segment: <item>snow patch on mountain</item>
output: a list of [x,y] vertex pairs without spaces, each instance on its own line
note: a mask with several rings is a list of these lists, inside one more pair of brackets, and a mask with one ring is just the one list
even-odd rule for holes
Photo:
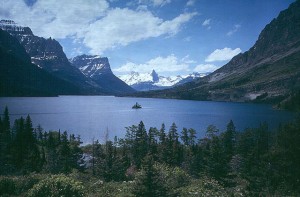
[[181,76],[181,75],[165,77],[166,76],[159,76],[154,70],[150,73],[142,73],[134,72],[134,71],[129,74],[125,75],[119,75],[118,77],[123,81],[132,87],[133,87],[137,90],[141,91],[152,90],[168,88],[174,86],[178,84],[182,84],[179,82],[184,82],[182,81],[188,82],[194,79],[206,76],[208,74],[204,73],[194,73],[187,75],[185,75]]

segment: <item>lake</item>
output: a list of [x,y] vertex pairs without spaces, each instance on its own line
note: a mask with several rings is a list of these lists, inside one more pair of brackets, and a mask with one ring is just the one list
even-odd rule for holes
[[[135,124],[136,125],[142,120],[147,128],[154,127],[160,128],[162,123],[165,123],[167,130],[174,121],[180,133],[183,127],[196,129],[198,137],[203,137],[208,125],[212,124],[218,127],[222,132],[226,127],[227,123],[232,119],[237,129],[242,130],[249,127],[257,127],[261,123],[265,121],[269,124],[270,128],[274,128],[281,123],[286,122],[293,119],[294,114],[286,111],[272,109],[271,105],[240,103],[178,100],[166,99],[136,98],[105,96],[61,96],[57,97],[4,97],[0,98],[0,107],[1,113],[7,105],[11,116],[11,123],[17,118],[24,117],[28,114],[31,116],[34,126],[41,125],[46,131],[51,130],[59,130],[80,135],[84,143],[91,143],[93,138],[103,141],[107,132],[112,140],[113,136],[124,137],[126,131],[125,127]],[[142,105],[143,109],[132,109],[132,106],[137,102]]]

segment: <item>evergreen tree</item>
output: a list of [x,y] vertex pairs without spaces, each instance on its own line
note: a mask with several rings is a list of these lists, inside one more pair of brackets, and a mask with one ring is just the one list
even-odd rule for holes
[[188,130],[185,128],[184,127],[181,133],[181,139],[183,143],[185,146],[189,146],[189,141]]
[[159,131],[155,128],[151,127],[150,128],[148,132],[148,149],[151,154],[156,156],[157,150],[157,143],[156,136],[158,132]]
[[134,143],[133,152],[134,162],[138,168],[140,167],[142,159],[145,157],[148,151],[148,147],[147,144],[148,138],[146,130],[143,122],[141,121],[138,126],[136,132]]
[[177,127],[175,123],[173,123],[170,128],[168,133],[167,142],[166,154],[167,154],[166,162],[171,165],[179,165],[180,161],[181,163],[182,155],[182,148],[181,150],[179,139],[178,141],[179,136],[177,131]]
[[104,163],[105,161],[104,177],[106,181],[110,181],[114,179],[113,174],[114,176],[113,167],[113,166],[115,158],[115,154],[113,149],[113,145],[112,141],[107,141],[105,145],[105,158]]
[[66,131],[62,134],[61,136],[59,132],[59,138],[60,145],[58,146],[58,150],[59,166],[61,172],[67,173],[71,171],[71,165],[72,167],[71,160],[71,152],[68,139],[68,135]]
[[195,130],[191,128],[188,130],[188,143],[190,146],[194,146],[196,143],[196,130]]
[[11,136],[10,121],[9,114],[7,106],[6,105],[4,112],[3,120],[0,115],[0,166],[2,166],[0,170],[0,174],[6,173],[4,172],[8,170],[8,169],[10,157],[10,150]]
[[97,176],[103,177],[105,173],[105,154],[101,144],[100,144],[98,140],[93,144],[93,155],[92,159],[93,174]]
[[20,169],[23,163],[24,159],[25,145],[23,140],[25,127],[24,124],[24,119],[22,116],[20,119],[16,119],[14,123],[13,129],[15,134],[15,138],[13,144],[13,149],[12,147],[14,162],[15,166]]
[[36,171],[40,170],[41,166],[39,166],[41,162],[40,163],[41,158],[40,157],[40,153],[37,144],[36,137],[34,133],[34,129],[33,128],[31,119],[29,115],[26,118],[25,123],[25,127],[23,139],[24,149],[25,147],[24,157],[26,160],[24,163],[24,167],[28,169],[30,171]]
[[234,153],[235,144],[236,140],[236,132],[234,124],[232,120],[229,120],[231,121],[227,124],[227,128],[225,132],[224,133],[223,141],[224,143],[224,151],[228,160],[229,161],[232,157]]
[[154,197],[158,197],[156,196],[162,197],[167,196],[167,191],[165,186],[164,185],[159,173],[158,172],[154,167],[154,161],[153,156],[148,154],[144,159],[143,161],[142,170],[140,174],[136,179],[136,184],[133,191],[133,194],[137,196]]
[[161,126],[161,129],[159,131],[159,140],[160,144],[164,144],[166,140],[165,126],[164,122]]
[[6,106],[4,111],[4,115],[2,123],[3,137],[4,141],[8,144],[9,144],[11,140],[10,125],[10,121],[8,107]]
[[71,168],[82,170],[83,170],[83,163],[80,163],[80,159],[82,158],[83,152],[82,154],[82,149],[80,148],[81,140],[80,136],[75,137],[73,133],[72,135],[71,133],[69,141],[70,152],[70,156]]

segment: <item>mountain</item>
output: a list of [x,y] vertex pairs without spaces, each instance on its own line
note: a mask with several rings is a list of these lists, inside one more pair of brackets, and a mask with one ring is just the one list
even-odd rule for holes
[[78,94],[79,90],[77,87],[63,80],[58,78],[39,68],[31,63],[31,59],[24,48],[19,42],[18,40],[5,31],[0,29],[0,96],[54,96],[62,94]]
[[123,75],[119,76],[119,78],[136,90],[140,91],[159,90],[165,89],[191,81],[196,78],[203,77],[204,75],[205,74],[195,73],[184,76],[179,76],[181,75],[168,77],[160,76],[158,75],[155,70],[151,70],[153,71],[150,73],[144,73],[132,72],[128,75]]
[[40,37],[34,35],[29,27],[18,26],[14,21],[10,20],[0,20],[0,29],[5,30],[17,39],[24,48],[31,58],[31,62],[46,71],[62,79],[79,87],[81,94],[92,94],[107,93],[104,89],[90,79],[86,77],[81,73],[79,69],[71,65],[66,56],[61,45],[55,40],[51,38],[47,39]]
[[94,55],[81,55],[70,59],[70,63],[74,66],[80,70],[85,76],[91,79],[95,82],[100,86],[110,93],[115,94],[120,94],[136,92],[133,89],[121,80],[115,76],[111,70],[108,58]]
[[255,44],[247,52],[236,55],[229,63],[207,76],[169,90],[153,92],[148,93],[140,96],[166,97],[173,98],[204,100],[229,101],[237,101],[241,102],[248,101],[277,103],[288,99],[300,90],[300,1],[296,1],[289,6],[289,8],[281,12],[277,18],[272,20],[261,32]]

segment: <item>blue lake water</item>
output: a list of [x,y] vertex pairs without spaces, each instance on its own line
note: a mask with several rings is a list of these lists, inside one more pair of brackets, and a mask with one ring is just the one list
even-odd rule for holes
[[[198,137],[203,137],[208,125],[212,124],[218,127],[222,131],[226,128],[226,124],[232,119],[237,129],[242,130],[249,127],[257,127],[261,123],[266,121],[272,129],[282,123],[293,119],[294,114],[286,111],[274,110],[270,105],[239,103],[179,100],[163,99],[141,98],[132,98],[100,96],[61,96],[59,97],[4,97],[0,98],[0,108],[2,113],[6,105],[8,106],[12,124],[15,118],[24,117],[30,114],[35,127],[39,124],[46,130],[56,130],[67,131],[81,136],[84,143],[91,143],[93,138],[103,141],[107,132],[112,140],[113,136],[124,137],[126,131],[125,127],[133,125],[143,121],[147,129],[150,127],[155,127],[160,128],[161,124],[165,123],[167,130],[174,121],[180,133],[183,127],[196,129]],[[144,108],[138,110],[130,108],[137,102]]]

